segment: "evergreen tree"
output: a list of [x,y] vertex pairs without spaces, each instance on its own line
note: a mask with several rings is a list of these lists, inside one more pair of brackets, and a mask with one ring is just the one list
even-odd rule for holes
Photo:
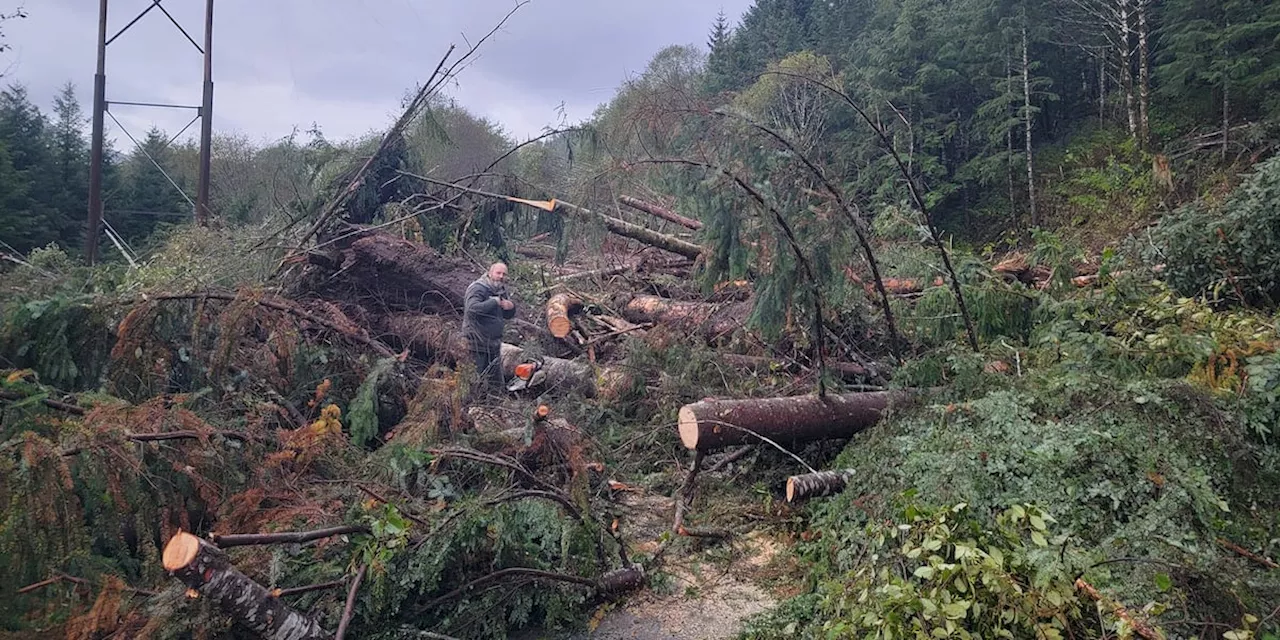
[[57,119],[52,128],[53,173],[58,182],[59,188],[52,196],[53,207],[57,212],[58,231],[62,243],[69,247],[78,247],[83,240],[83,220],[87,217],[89,157],[89,145],[83,130],[88,121],[76,98],[74,85],[68,81],[55,99],[55,112]]
[[26,230],[12,234],[13,240],[6,240],[17,249],[24,251],[56,241],[58,237],[57,215],[51,204],[50,195],[57,190],[57,179],[52,172],[52,159],[47,132],[47,119],[29,99],[25,87],[15,84],[0,93],[0,140],[4,144],[13,175],[13,180],[2,197],[6,204],[5,211],[0,212],[0,229]]
[[[1169,0],[1166,6],[1164,46],[1156,71],[1161,93],[1172,103],[1182,103],[1193,110],[1183,114],[1201,122],[1216,115],[1224,133],[1224,153],[1228,142],[1225,135],[1233,120],[1263,115],[1268,92],[1280,83],[1280,55],[1275,45],[1280,33],[1280,5],[1254,0]],[[1269,110],[1274,116],[1275,106],[1273,102]]]
[[[162,130],[153,126],[137,148],[128,156],[124,168],[123,197],[111,206],[107,206],[109,222],[130,244],[144,242],[163,223],[167,224],[181,221],[192,215],[193,207],[184,194],[188,189],[179,173],[175,170],[174,151],[168,145],[168,138]],[[117,212],[113,217],[112,210]]]

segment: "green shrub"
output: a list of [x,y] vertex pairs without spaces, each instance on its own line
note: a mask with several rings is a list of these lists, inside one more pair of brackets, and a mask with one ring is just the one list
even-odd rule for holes
[[1280,156],[1262,163],[1218,206],[1196,203],[1179,208],[1161,220],[1151,233],[1153,246],[1149,251],[1149,260],[1165,262],[1165,278],[1178,291],[1189,296],[1206,295],[1240,304],[1274,306],[1280,299]]

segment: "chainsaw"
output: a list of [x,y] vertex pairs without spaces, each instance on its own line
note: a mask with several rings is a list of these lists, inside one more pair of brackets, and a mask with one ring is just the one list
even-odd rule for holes
[[515,367],[514,375],[508,384],[507,390],[511,392],[521,392],[540,388],[545,384],[547,376],[543,363],[540,359],[528,358]]

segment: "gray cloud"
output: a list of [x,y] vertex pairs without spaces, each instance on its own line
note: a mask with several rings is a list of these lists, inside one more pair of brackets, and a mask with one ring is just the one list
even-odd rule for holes
[[[402,97],[416,83],[425,80],[450,44],[457,44],[455,58],[486,33],[515,5],[511,0],[215,0],[215,130],[241,133],[259,141],[276,139],[317,122],[334,139],[358,135],[386,126],[398,113]],[[487,43],[446,93],[473,112],[499,124],[515,138],[526,138],[557,122],[561,104],[570,123],[586,119],[631,74],[639,73],[658,50],[671,44],[701,45],[719,9],[735,21],[752,0],[531,0]],[[5,81],[26,84],[33,100],[46,107],[62,83],[72,80],[85,107],[91,97],[98,4],[87,0],[44,0],[28,7],[30,18],[6,24],[6,38],[14,46],[0,66],[12,64]],[[199,104],[201,56],[159,11],[152,11],[108,48],[108,99]],[[120,106],[113,113],[137,136],[154,124],[174,134],[190,119],[190,114]],[[203,2],[188,0],[163,4],[198,42],[202,42]],[[151,0],[111,0],[108,32],[112,34],[150,4]],[[119,149],[127,144],[123,134],[112,129]]]

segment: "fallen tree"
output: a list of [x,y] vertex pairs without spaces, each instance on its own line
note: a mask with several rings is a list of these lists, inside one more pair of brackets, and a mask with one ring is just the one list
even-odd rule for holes
[[747,301],[719,304],[676,300],[647,294],[638,294],[622,299],[618,305],[625,320],[636,323],[653,323],[695,331],[711,342],[727,337],[743,326],[750,311],[751,303]]
[[563,209],[584,217],[594,217],[600,219],[608,230],[614,234],[633,239],[645,244],[696,260],[704,252],[701,246],[683,239],[663,234],[643,226],[634,224],[569,203],[558,200],[554,201],[556,210]]
[[162,560],[163,566],[174,577],[203,597],[208,597],[237,622],[268,640],[326,640],[332,637],[318,622],[287,605],[268,590],[233,567],[225,553],[217,547],[189,533],[179,531],[164,547]]
[[683,445],[690,450],[707,451],[764,438],[782,444],[792,444],[827,439],[847,438],[875,424],[891,402],[903,397],[903,392],[876,391],[824,396],[812,395],[756,399],[707,399],[683,406],[678,413],[678,430]]
[[379,232],[371,232],[339,245],[306,254],[309,266],[294,288],[291,298],[320,293],[327,299],[342,298],[372,308],[384,308],[454,315],[461,315],[466,287],[479,275],[476,266],[467,261],[442,255],[426,245]]
[[664,207],[637,199],[630,196],[623,195],[618,197],[620,203],[629,207],[693,230],[699,230],[703,228],[703,222],[689,218]]

